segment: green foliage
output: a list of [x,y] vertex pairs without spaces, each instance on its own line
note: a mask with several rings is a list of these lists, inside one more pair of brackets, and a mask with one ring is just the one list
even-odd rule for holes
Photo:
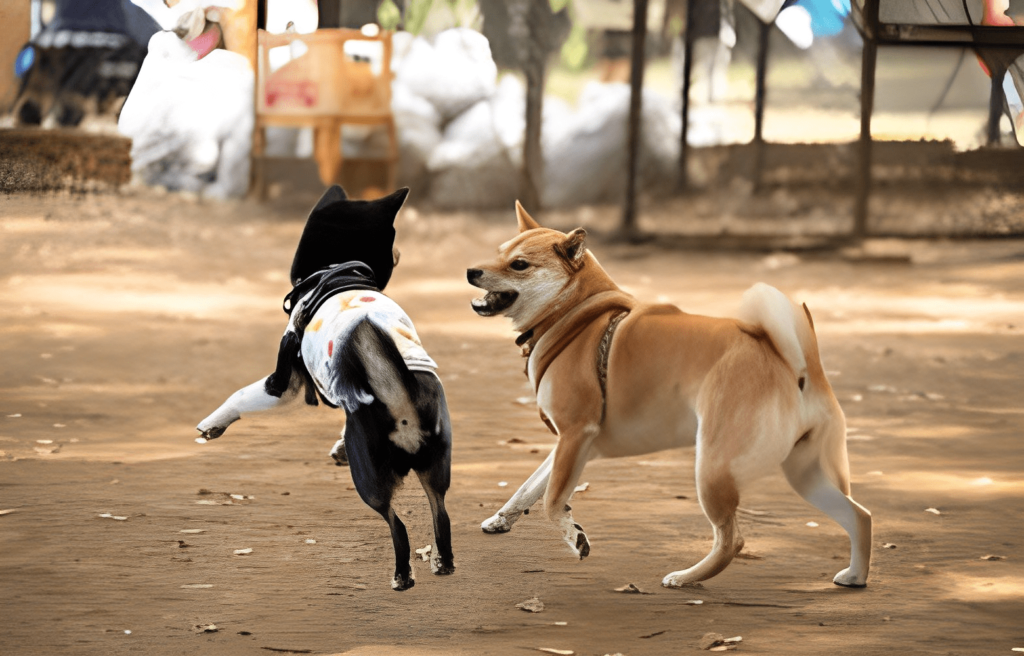
[[550,5],[552,13],[557,13],[569,5],[569,0],[549,0]]
[[684,22],[682,18],[678,16],[674,16],[670,18],[667,33],[670,38],[674,38],[678,37],[683,33],[684,27]]
[[448,6],[451,13],[454,18],[456,27],[470,26],[479,16],[476,0],[446,0]]
[[402,16],[398,7],[394,4],[393,0],[384,0],[378,8],[377,15],[377,21],[381,28],[385,30],[395,30],[401,21]]
[[587,41],[587,30],[578,22],[574,22],[569,35],[562,46],[560,54],[561,60],[566,67],[572,70],[578,70],[582,69],[587,59],[589,52],[589,47]]
[[425,24],[432,5],[433,0],[408,0],[406,5],[404,26],[406,30],[417,36],[421,32]]

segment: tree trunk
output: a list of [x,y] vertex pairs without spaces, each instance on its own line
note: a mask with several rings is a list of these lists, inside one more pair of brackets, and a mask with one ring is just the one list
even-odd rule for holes
[[627,237],[635,236],[638,231],[636,216],[636,200],[639,150],[641,138],[641,118],[647,14],[648,0],[634,0],[634,19],[632,39],[631,66],[631,88],[628,126],[627,179],[621,231]]

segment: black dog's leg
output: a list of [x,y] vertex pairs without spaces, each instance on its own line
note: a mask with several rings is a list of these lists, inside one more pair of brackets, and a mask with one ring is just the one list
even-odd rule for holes
[[415,402],[422,426],[428,427],[428,433],[425,437],[425,442],[417,456],[417,461],[414,466],[429,502],[432,514],[435,540],[435,552],[431,562],[433,572],[437,575],[451,575],[455,569],[451,540],[451,524],[445,505],[445,497],[450,485],[451,441],[451,424],[443,388],[438,378],[432,373],[418,371],[414,373],[417,381]]
[[455,569],[451,539],[451,526],[449,517],[445,507],[445,496],[448,480],[438,481],[442,476],[446,479],[448,473],[438,466],[427,472],[417,472],[429,502],[432,513],[436,552],[436,557],[432,558],[431,565],[434,575],[448,575],[453,573]]
[[388,523],[391,531],[396,561],[395,574],[391,585],[394,590],[399,591],[407,590],[415,585],[410,563],[410,543],[405,525],[400,519],[389,504],[385,510],[377,509]]
[[392,584],[394,590],[401,591],[413,587],[414,583],[410,561],[410,545],[406,528],[394,511],[391,504],[394,492],[404,477],[403,472],[395,471],[387,440],[380,440],[381,434],[386,434],[387,425],[393,425],[386,408],[378,401],[348,414],[345,430],[345,443],[353,482],[360,497],[367,505],[382,516],[390,528],[395,554],[395,572]]

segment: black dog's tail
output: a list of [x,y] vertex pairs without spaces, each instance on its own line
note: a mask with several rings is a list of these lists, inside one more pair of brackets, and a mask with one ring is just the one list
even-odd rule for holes
[[288,330],[282,337],[278,353],[276,369],[265,381],[264,387],[267,394],[280,398],[292,383],[292,378],[297,376],[303,389],[306,403],[313,406],[318,405],[316,385],[301,359],[301,345],[302,337],[296,332]]
[[391,335],[368,318],[364,318],[355,325],[348,337],[333,356],[333,370],[337,373],[330,383],[334,397],[341,400],[347,411],[352,412],[359,406],[371,403],[376,399],[384,403],[390,411],[401,431],[403,426],[418,425],[413,401],[416,397],[417,380],[408,367]]

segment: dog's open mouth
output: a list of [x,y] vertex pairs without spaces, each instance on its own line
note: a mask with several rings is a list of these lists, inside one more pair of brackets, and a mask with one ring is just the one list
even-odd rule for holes
[[503,291],[497,292],[493,291],[486,294],[483,298],[477,299],[473,299],[471,303],[474,310],[479,316],[493,316],[507,309],[514,303],[518,296],[518,292],[512,291]]

